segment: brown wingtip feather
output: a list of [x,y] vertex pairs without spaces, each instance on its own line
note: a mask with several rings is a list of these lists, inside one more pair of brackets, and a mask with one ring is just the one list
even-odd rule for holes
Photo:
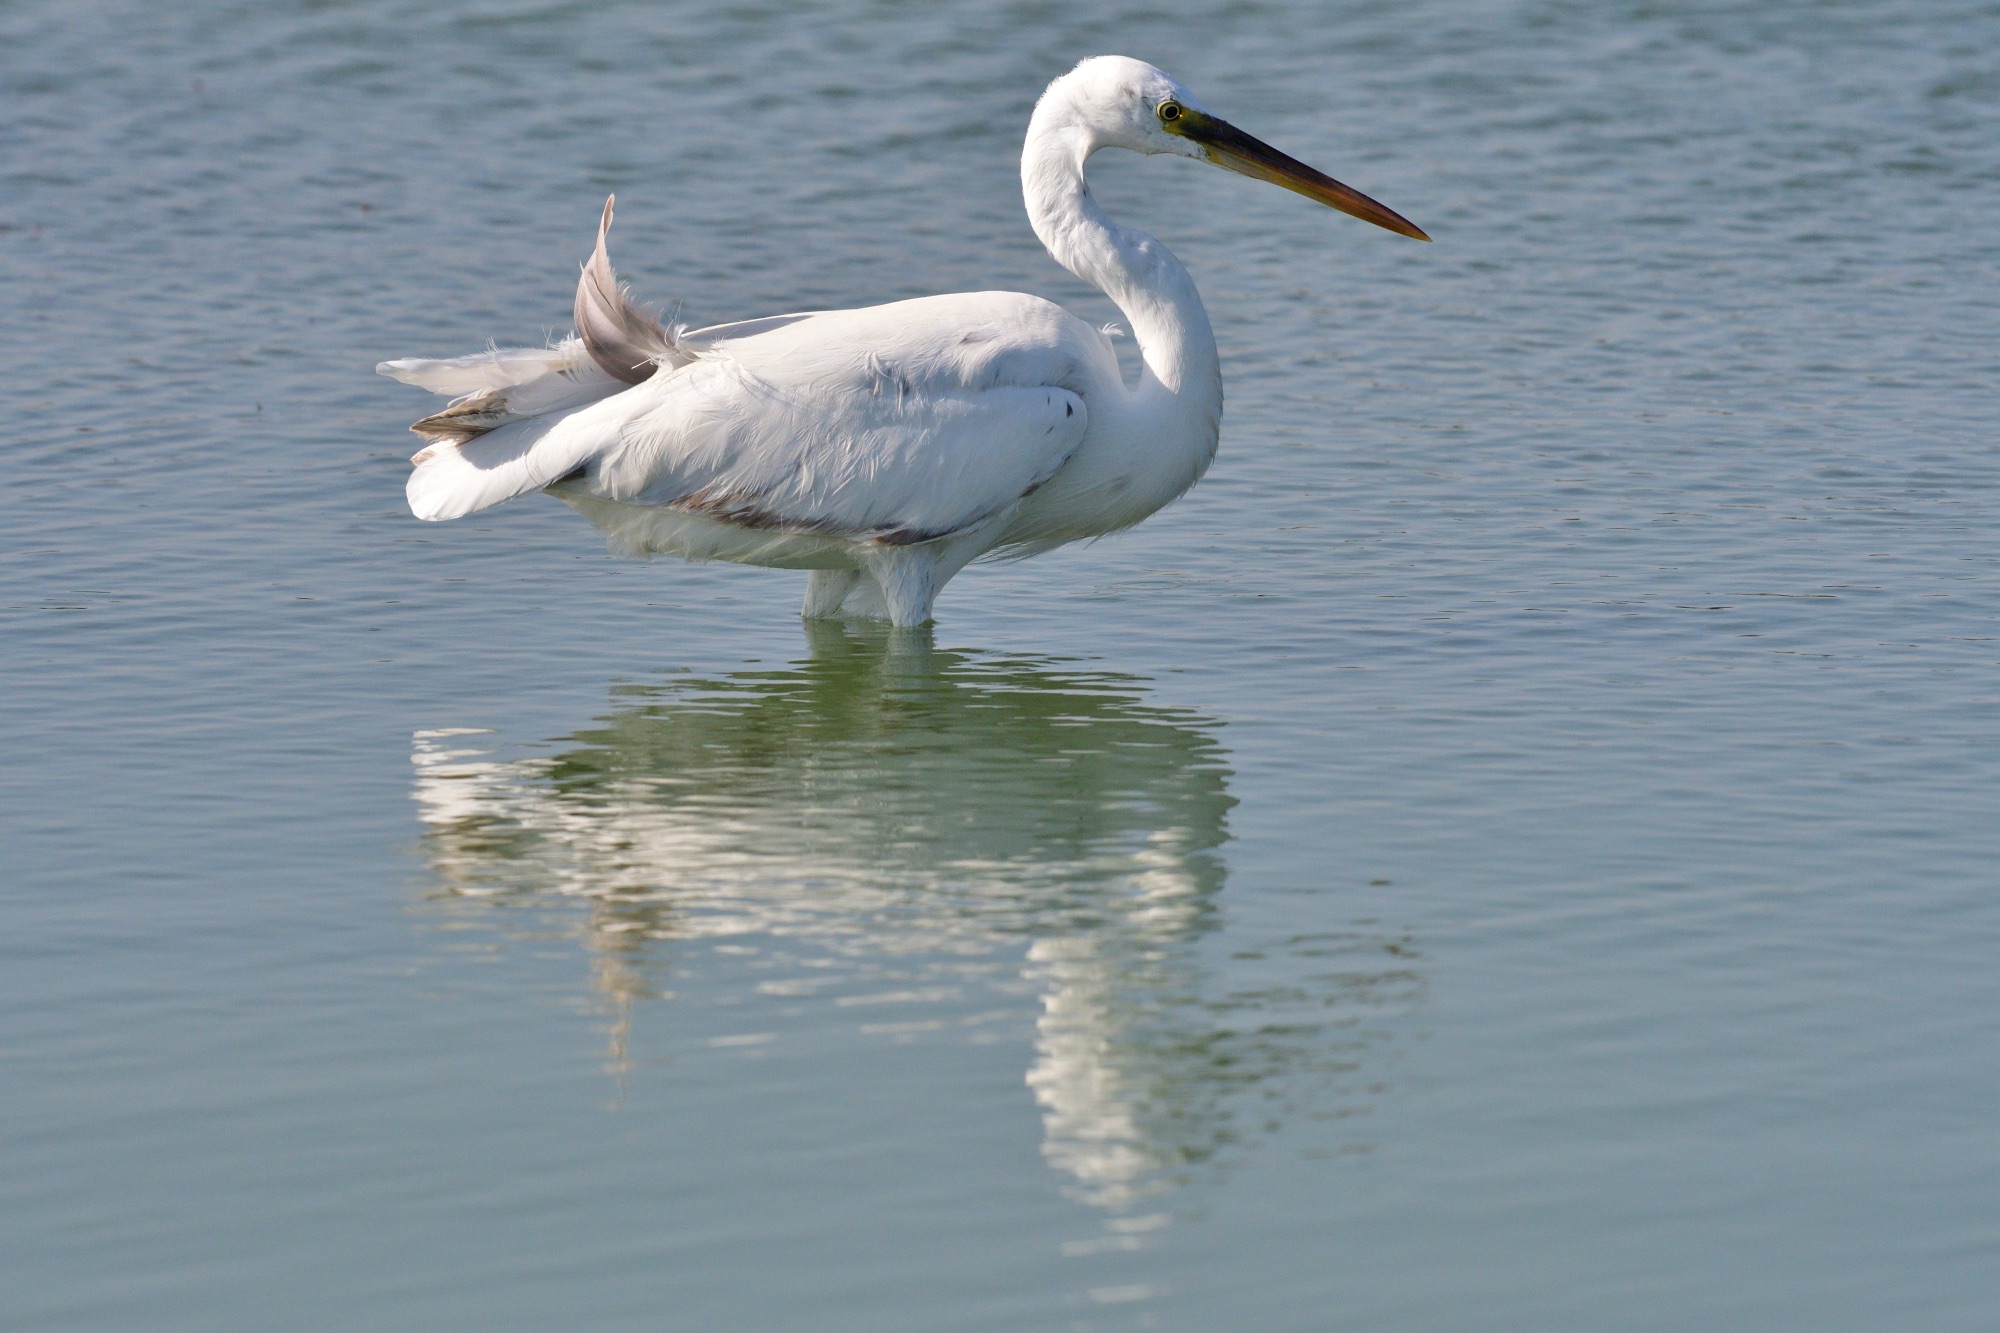
[[[409,429],[428,440],[447,445],[458,445],[516,419],[515,414],[508,410],[504,395],[497,391],[488,391],[462,399],[441,411],[416,421]],[[432,452],[426,449],[411,461],[420,463]]]
[[604,205],[594,253],[582,269],[574,306],[575,327],[593,361],[607,373],[624,382],[636,385],[651,377],[663,357],[672,356],[675,343],[654,314],[636,302],[627,288],[619,282],[609,260],[607,238],[614,214],[615,194]]

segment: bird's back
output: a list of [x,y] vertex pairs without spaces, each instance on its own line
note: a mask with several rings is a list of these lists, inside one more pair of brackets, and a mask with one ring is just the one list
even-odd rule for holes
[[1011,508],[1056,473],[1082,442],[1089,422],[1086,395],[1100,379],[1108,352],[1102,335],[1041,298],[1012,293],[970,293],[759,321],[760,327],[689,334],[680,341],[695,360],[626,394],[644,403],[592,457],[573,487],[603,501],[686,510],[748,527],[902,543],[926,542],[966,531]]

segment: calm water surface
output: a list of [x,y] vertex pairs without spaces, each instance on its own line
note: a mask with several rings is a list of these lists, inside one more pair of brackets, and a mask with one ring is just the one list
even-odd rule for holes
[[[1995,432],[2000,313],[2000,8],[1988,4],[1304,3],[1091,7],[560,5],[497,0],[460,6],[13,3],[0,10],[0,263],[7,484],[0,492],[0,1312],[18,1329],[1989,1329],[2000,1311],[2000,454]],[[1116,313],[1045,259],[1021,216],[1013,164],[1033,96],[1078,57],[1110,49],[1162,63],[1236,121],[1408,213],[1438,238],[1425,248],[1190,162],[1102,160],[1094,180],[1109,209],[1173,245],[1210,301],[1231,393],[1220,459],[1191,497],[1129,536],[955,581],[933,636],[798,624],[799,575],[618,561],[560,504],[533,498],[454,525],[418,525],[400,497],[421,396],[370,375],[373,362],[560,333],[603,194],[619,192],[621,269],[693,323],[987,286],[1045,292],[1098,321]]]

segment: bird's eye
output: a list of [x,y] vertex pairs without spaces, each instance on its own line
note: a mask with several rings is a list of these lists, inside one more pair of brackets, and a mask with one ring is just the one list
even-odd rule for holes
[[1170,100],[1159,105],[1157,113],[1162,122],[1173,123],[1182,118],[1184,112],[1182,106],[1177,102]]

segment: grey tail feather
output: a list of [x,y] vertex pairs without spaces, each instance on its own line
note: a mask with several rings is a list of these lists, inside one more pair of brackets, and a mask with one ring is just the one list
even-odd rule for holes
[[653,312],[639,305],[617,278],[608,257],[607,236],[612,222],[615,194],[606,199],[594,253],[583,267],[574,305],[575,327],[593,361],[607,373],[628,384],[638,384],[650,378],[662,360],[676,357],[675,342]]

